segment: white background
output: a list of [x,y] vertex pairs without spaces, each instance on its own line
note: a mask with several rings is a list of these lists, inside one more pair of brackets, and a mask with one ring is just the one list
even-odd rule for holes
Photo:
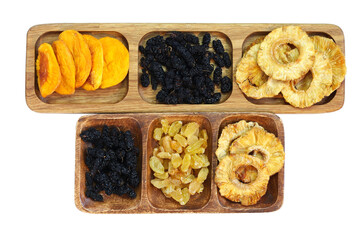
[[[358,113],[359,109],[360,72],[359,32],[360,12],[354,1],[272,1],[171,1],[108,1],[104,0],[90,1],[61,0],[57,1],[5,1],[1,6],[0,83],[1,125],[0,136],[0,208],[0,239],[90,239],[131,238],[135,237],[165,239],[246,239],[359,239],[360,190],[359,183],[360,160],[359,153],[360,134]],[[332,23],[341,27],[345,35],[347,73],[345,106],[334,113],[281,115],[285,128],[286,156],[284,204],[280,210],[271,213],[231,214],[173,214],[97,215],[83,213],[76,209],[74,202],[74,182],[75,126],[80,114],[42,114],[31,111],[25,103],[25,55],[27,30],[36,23],[139,22],[252,23]]]

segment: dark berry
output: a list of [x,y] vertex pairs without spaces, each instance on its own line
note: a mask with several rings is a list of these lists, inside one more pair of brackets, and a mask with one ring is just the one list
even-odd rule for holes
[[221,40],[213,40],[213,47],[214,51],[218,54],[223,54],[224,52],[224,48],[222,44]]
[[209,45],[211,38],[210,34],[209,33],[205,33],[203,37],[202,44],[205,45]]
[[221,67],[216,67],[215,71],[214,69],[213,78],[214,84],[219,85],[222,78],[222,71]]
[[224,66],[227,68],[229,68],[231,65],[232,64],[231,61],[229,54],[226,52],[224,52],[223,57]]
[[80,134],[81,139],[85,142],[94,143],[99,140],[101,136],[101,132],[98,130],[92,127],[84,131]]
[[231,91],[232,89],[232,83],[231,79],[226,76],[222,78],[221,81],[221,92],[223,93],[227,93]]
[[150,83],[150,81],[149,77],[147,73],[143,73],[141,76],[141,85],[144,87],[148,87]]
[[85,174],[85,196],[95,201],[103,201],[103,197],[101,191],[108,195],[115,194],[121,195],[128,194],[130,198],[135,198],[136,194],[134,188],[140,184],[140,177],[136,170],[140,150],[135,145],[133,137],[130,131],[120,131],[118,127],[104,125],[101,132],[91,127],[80,134],[83,140],[94,142],[93,146],[87,148],[84,161],[89,170]]

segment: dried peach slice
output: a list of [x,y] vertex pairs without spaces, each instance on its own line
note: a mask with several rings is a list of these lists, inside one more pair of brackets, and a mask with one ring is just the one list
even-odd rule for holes
[[[315,47],[309,36],[299,26],[285,26],[276,29],[269,33],[261,44],[260,47],[257,60],[260,67],[266,74],[274,79],[284,81],[295,80],[304,76],[310,69],[314,63],[315,55]],[[299,55],[296,61],[285,64],[278,61],[274,56],[275,51],[281,44],[292,44],[298,49]]]
[[61,73],[61,82],[55,91],[60,94],[65,95],[69,95],[74,93],[75,91],[75,64],[71,53],[64,41],[60,40],[59,40],[52,42],[52,47],[57,58]]
[[42,97],[46,97],[54,92],[59,85],[61,81],[61,74],[59,65],[52,47],[49,43],[44,43],[39,46],[38,51],[38,56],[36,62],[37,80],[40,92]]
[[105,37],[100,39],[103,48],[104,62],[103,78],[101,83],[100,88],[108,88],[114,86],[118,84],[124,80],[128,72],[129,68],[129,52],[122,42],[117,39],[109,37]]
[[76,70],[75,81],[76,79],[75,86],[77,88],[81,87],[84,84],[88,77],[90,73],[92,65],[91,58],[91,54],[89,48],[82,35],[78,32],[74,30],[66,30],[59,35],[59,39],[64,41],[69,49],[73,56],[74,61]]
[[104,62],[102,45],[99,40],[94,37],[90,35],[83,35],[84,38],[86,42],[87,43],[91,53],[92,62],[92,66],[90,74],[88,78],[82,87],[86,90],[92,91],[97,89],[100,87],[102,80]]

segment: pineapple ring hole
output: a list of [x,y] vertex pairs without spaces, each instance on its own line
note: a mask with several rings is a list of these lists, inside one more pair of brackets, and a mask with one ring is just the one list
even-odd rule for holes
[[265,157],[262,151],[258,150],[251,150],[253,151],[249,152],[249,155],[256,157],[262,160],[266,159],[265,158]]
[[312,82],[313,78],[312,72],[310,70],[303,78],[296,82],[294,88],[299,91],[306,91],[310,86]]
[[241,182],[245,184],[248,184],[255,181],[257,177],[258,173],[258,170],[254,167],[250,165],[245,165],[241,166],[235,170],[235,175],[237,179]]
[[[294,49],[298,49],[299,52],[299,50],[296,46],[289,42],[281,42],[277,44],[274,44],[273,51],[279,53],[281,51],[285,51],[281,49],[284,47],[287,47],[284,45],[287,45],[288,50],[284,53],[285,55]],[[294,59],[293,59],[289,62],[288,63],[284,63],[279,57],[280,57],[280,54],[274,54],[272,55],[278,63],[284,65],[294,62],[298,59],[299,56],[298,56]]]

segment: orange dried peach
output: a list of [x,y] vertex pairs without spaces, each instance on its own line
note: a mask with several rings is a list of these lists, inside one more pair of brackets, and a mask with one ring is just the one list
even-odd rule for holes
[[103,78],[100,88],[106,88],[114,86],[118,84],[124,80],[128,72],[129,68],[129,53],[127,48],[118,40],[114,38],[109,37],[105,37],[100,39],[103,48],[104,62]]
[[59,39],[64,41],[69,49],[73,56],[74,61],[76,70],[75,81],[76,79],[75,86],[77,88],[81,87],[84,84],[88,77],[90,73],[92,64],[91,59],[91,54],[89,48],[82,35],[78,32],[74,30],[66,30],[59,35]]
[[37,80],[40,92],[42,97],[46,97],[54,92],[59,85],[61,80],[61,75],[60,68],[58,63],[54,52],[50,44],[46,43],[42,43],[38,50],[38,56],[36,62]]
[[71,53],[64,41],[60,40],[59,40],[52,42],[52,47],[56,56],[60,68],[61,76],[61,81],[59,85],[55,91],[60,94],[65,95],[73,94],[75,91],[75,64]]
[[83,35],[84,38],[86,42],[87,43],[91,53],[92,62],[92,66],[90,74],[86,81],[82,87],[86,90],[95,90],[99,88],[101,84],[102,80],[104,62],[103,57],[103,49],[101,44],[99,40],[94,37],[90,35]]

